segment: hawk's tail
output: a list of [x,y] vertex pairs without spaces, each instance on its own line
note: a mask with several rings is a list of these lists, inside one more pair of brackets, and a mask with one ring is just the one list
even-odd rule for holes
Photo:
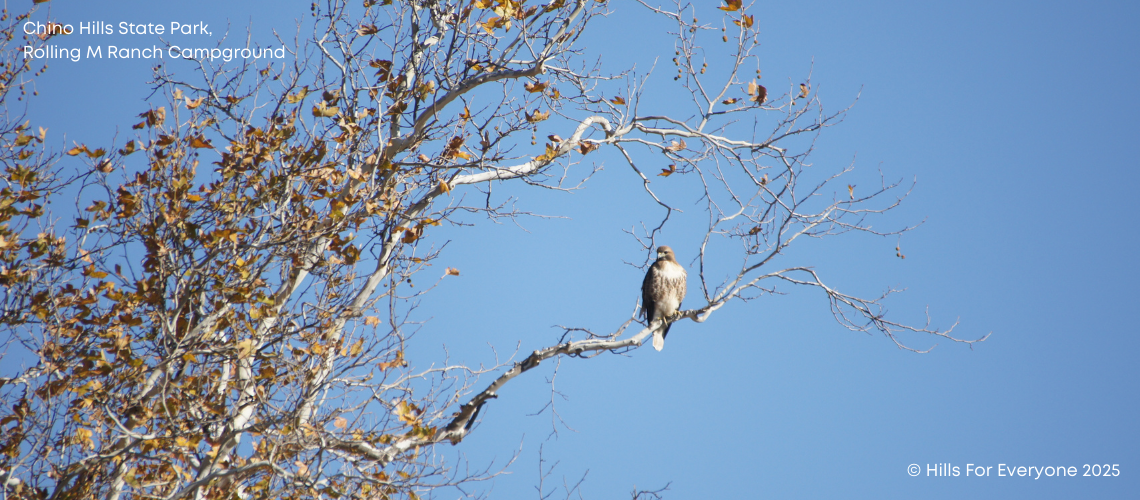
[[658,351],[662,351],[664,344],[664,340],[668,333],[672,323],[666,322],[660,331],[655,331],[653,334],[653,347]]

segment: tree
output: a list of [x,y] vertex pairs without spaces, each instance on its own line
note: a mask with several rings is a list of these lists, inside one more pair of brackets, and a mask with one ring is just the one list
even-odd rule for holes
[[[720,7],[720,27],[698,23],[693,7],[645,8],[676,23],[675,83],[691,101],[684,109],[641,112],[640,103],[658,81],[632,72],[607,76],[587,62],[588,52],[576,44],[595,16],[607,13],[605,2],[555,0],[543,6],[512,0],[365,2],[362,9],[334,0],[313,7],[305,42],[279,42],[290,58],[222,61],[206,52],[198,56],[199,73],[185,75],[157,67],[151,107],[140,114],[136,137],[104,147],[75,145],[61,162],[44,145],[45,135],[9,119],[2,124],[7,184],[0,194],[0,281],[9,350],[34,361],[3,379],[1,466],[7,495],[22,498],[138,497],[183,498],[406,497],[484,477],[488,472],[462,476],[434,458],[436,445],[462,443],[484,407],[514,378],[555,356],[582,358],[639,348],[660,321],[625,336],[633,316],[606,336],[568,328],[563,342],[534,351],[519,361],[488,367],[410,367],[404,358],[416,297],[427,292],[412,280],[444,251],[428,237],[436,226],[526,216],[491,191],[521,183],[560,190],[576,187],[566,179],[591,174],[588,155],[603,148],[615,150],[641,179],[640,192],[660,206],[661,219],[631,234],[649,256],[677,208],[655,192],[651,179],[699,184],[709,222],[701,240],[687,243],[699,252],[687,308],[676,319],[703,322],[718,310],[772,293],[772,282],[822,290],[840,324],[855,331],[880,331],[903,349],[902,332],[927,334],[970,344],[944,330],[895,322],[883,315],[882,297],[862,298],[834,290],[810,266],[773,267],[799,240],[855,232],[887,236],[910,230],[874,231],[867,221],[900,205],[907,186],[886,182],[868,193],[834,185],[851,167],[815,179],[806,162],[816,137],[848,111],[825,113],[809,78],[778,95],[759,83],[755,19],[738,0]],[[718,30],[726,55],[709,61],[697,38]],[[28,69],[10,60],[11,83]],[[729,257],[736,266],[726,277],[720,271]],[[56,209],[73,198],[77,213]],[[664,168],[646,166],[646,151]],[[753,133],[747,119],[771,132]]]

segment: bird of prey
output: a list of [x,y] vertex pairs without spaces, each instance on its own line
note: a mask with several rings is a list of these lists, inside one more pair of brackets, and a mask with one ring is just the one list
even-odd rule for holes
[[649,325],[658,320],[663,320],[663,326],[653,333],[653,347],[659,351],[663,348],[664,339],[669,330],[672,317],[678,310],[686,292],[687,275],[685,270],[675,259],[672,249],[667,246],[660,246],[657,250],[657,259],[650,267],[643,281],[642,290],[642,312]]

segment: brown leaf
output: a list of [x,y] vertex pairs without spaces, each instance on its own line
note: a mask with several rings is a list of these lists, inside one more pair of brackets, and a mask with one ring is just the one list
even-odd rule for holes
[[598,148],[599,144],[591,142],[585,141],[579,142],[579,151],[584,155]]
[[739,98],[732,98],[726,99],[722,101],[722,104],[730,105],[735,103],[739,101]]
[[800,94],[799,97],[801,98],[806,97],[809,93],[809,88],[806,84],[802,83],[799,86],[800,90]]
[[471,116],[469,110],[467,106],[465,106],[463,112],[458,116],[461,120],[461,125],[466,123],[466,122],[470,120]]
[[200,148],[198,149],[207,148],[212,148],[213,146],[203,136],[199,135],[191,138],[190,146],[193,148]]
[[657,174],[659,176],[667,177],[671,175],[676,172],[676,164],[670,164],[667,168],[663,168],[661,173]]
[[204,101],[204,95],[195,100],[190,100],[189,97],[185,97],[185,102],[187,109],[191,109],[191,110],[195,109],[201,105]]
[[118,150],[118,153],[123,156],[131,155],[136,149],[136,141],[131,140],[122,149]]
[[101,172],[105,173],[109,173],[113,172],[114,168],[112,162],[108,159],[104,159],[97,165],[97,169]]
[[460,275],[460,271],[456,268],[448,267],[445,271],[445,276],[449,275],[458,276]]
[[366,24],[357,29],[356,32],[361,36],[366,36],[374,34],[379,32],[379,29],[375,25],[371,24]]
[[753,16],[749,15],[743,15],[742,19],[733,21],[735,25],[741,26],[745,28],[751,28],[754,22]]
[[616,98],[611,99],[611,102],[617,105],[625,105],[626,103],[625,99],[620,96],[614,97]]
[[158,107],[160,108],[150,110],[137,116],[143,117],[145,120],[142,124],[136,125],[135,128],[142,128],[142,125],[153,127],[160,125],[164,122],[166,112],[164,107]]
[[548,136],[548,139],[555,143],[557,143],[562,142],[562,138],[556,134],[552,134]]
[[418,160],[423,163],[429,163],[431,159],[427,156],[423,154],[419,154],[417,157]]
[[78,145],[64,153],[71,156],[76,156],[82,153],[87,152],[87,147],[84,145]]
[[543,82],[537,82],[531,83],[524,84],[524,87],[527,92],[534,93],[542,92],[547,86],[547,83]]
[[854,200],[854,196],[853,192],[855,185],[848,185],[849,195],[850,199]]
[[346,428],[347,424],[347,420],[345,418],[341,417],[337,417],[334,421],[334,426],[339,429],[342,429]]
[[723,11],[730,12],[741,10],[740,9],[742,5],[742,0],[725,0],[726,5],[717,8]]

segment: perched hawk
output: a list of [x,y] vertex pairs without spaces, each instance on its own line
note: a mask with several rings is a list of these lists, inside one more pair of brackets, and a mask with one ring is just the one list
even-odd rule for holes
[[642,312],[649,325],[659,319],[664,321],[663,327],[659,330],[654,332],[653,343],[654,348],[659,351],[663,348],[664,339],[669,330],[672,317],[679,309],[686,292],[687,275],[685,269],[675,260],[673,252],[669,246],[660,246],[657,250],[658,258],[650,267],[643,281],[642,290]]

